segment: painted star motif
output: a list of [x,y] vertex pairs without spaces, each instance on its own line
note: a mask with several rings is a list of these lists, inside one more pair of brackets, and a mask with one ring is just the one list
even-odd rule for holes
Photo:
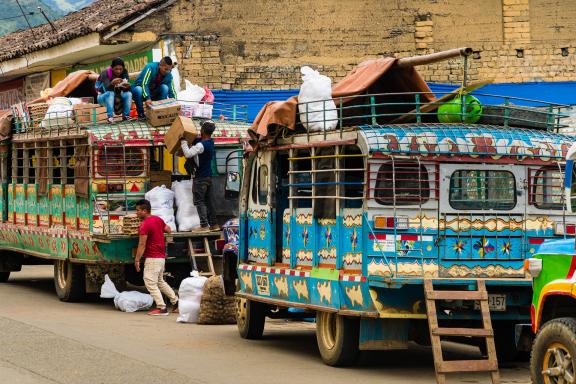
[[496,249],[489,242],[489,240],[484,237],[480,240],[476,241],[476,242],[473,247],[474,249],[478,251],[480,258],[484,258],[487,254],[494,251]]
[[354,252],[356,247],[358,243],[358,238],[356,228],[354,228],[353,232],[350,238],[351,243],[352,247],[352,251]]
[[329,247],[331,243],[332,239],[333,236],[331,232],[331,228],[329,227],[328,227],[325,232],[326,246],[327,247]]
[[501,246],[501,251],[503,254],[510,255],[511,251],[511,243],[509,242],[505,243]]
[[304,246],[306,247],[308,242],[309,236],[308,227],[304,227],[304,229],[302,233],[303,243],[304,241]]
[[453,244],[453,250],[459,255],[461,255],[463,251],[465,246],[466,246],[467,242],[460,240],[457,241],[457,242]]

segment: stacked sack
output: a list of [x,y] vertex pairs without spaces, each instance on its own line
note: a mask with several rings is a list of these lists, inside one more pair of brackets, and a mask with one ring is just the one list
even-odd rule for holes
[[338,116],[335,103],[332,98],[332,81],[329,77],[322,75],[317,71],[307,66],[301,68],[303,84],[301,86],[298,97],[298,107],[301,121],[308,131],[312,132],[321,131],[332,130],[336,128],[338,124]]
[[180,182],[174,182],[172,185],[172,191],[174,192],[176,205],[177,207],[176,220],[178,227],[178,231],[183,232],[190,231],[194,228],[200,226],[200,221],[196,207],[194,205],[192,189],[192,180],[185,180]]
[[203,288],[208,278],[199,275],[198,271],[191,272],[191,277],[184,279],[181,283],[178,291],[179,297],[178,308],[179,314],[176,322],[196,323],[198,320],[202,295],[203,295]]
[[145,194],[145,198],[150,202],[152,210],[151,214],[159,217],[174,231],[176,231],[176,225],[173,206],[174,202],[174,192],[162,185],[154,188]]
[[200,306],[200,313],[198,319],[198,324],[232,324],[236,323],[236,298],[233,296],[226,296],[224,290],[223,281],[221,276],[213,276],[208,279],[204,285],[203,293]]

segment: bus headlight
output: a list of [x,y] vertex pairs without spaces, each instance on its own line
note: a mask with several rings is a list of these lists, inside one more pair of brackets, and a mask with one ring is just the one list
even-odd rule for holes
[[542,270],[542,259],[533,258],[529,258],[529,259],[524,260],[524,270],[527,272],[534,278],[538,277]]

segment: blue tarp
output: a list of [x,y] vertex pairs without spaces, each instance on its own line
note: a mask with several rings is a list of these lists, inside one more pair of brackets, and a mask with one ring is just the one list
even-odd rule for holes
[[[476,91],[476,93],[496,95],[501,97],[495,98],[484,96],[478,97],[482,103],[494,105],[503,103],[503,96],[545,101],[551,103],[576,105],[576,82],[535,82],[531,83],[510,83],[490,84]],[[269,101],[280,100],[285,100],[290,97],[298,94],[298,89],[294,90],[262,91],[249,90],[247,91],[241,91],[219,90],[213,91],[217,102],[231,104],[247,105],[248,109],[248,121],[252,122],[265,103]],[[460,86],[458,85],[429,83],[429,85],[433,92],[439,95],[450,92]],[[511,100],[511,102],[517,105],[538,106],[538,103],[516,100]]]

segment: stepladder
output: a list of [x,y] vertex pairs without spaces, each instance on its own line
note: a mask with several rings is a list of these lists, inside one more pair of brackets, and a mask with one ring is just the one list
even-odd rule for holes
[[[494,333],[491,322],[486,286],[483,280],[476,280],[477,290],[460,291],[454,290],[435,290],[433,281],[425,278],[424,287],[431,344],[433,353],[436,376],[436,383],[441,384],[446,384],[446,374],[472,372],[485,372],[489,374],[493,384],[500,384],[500,379],[494,337]],[[478,301],[480,310],[482,328],[464,328],[439,325],[438,315],[436,302],[443,300],[461,300]],[[441,341],[443,337],[472,337],[485,339],[487,355],[487,359],[465,360],[444,360]]]
[[188,238],[188,248],[191,265],[194,270],[198,271],[200,275],[209,277],[215,275],[214,263],[213,262],[212,253],[210,249],[208,237],[203,237],[199,238]]

